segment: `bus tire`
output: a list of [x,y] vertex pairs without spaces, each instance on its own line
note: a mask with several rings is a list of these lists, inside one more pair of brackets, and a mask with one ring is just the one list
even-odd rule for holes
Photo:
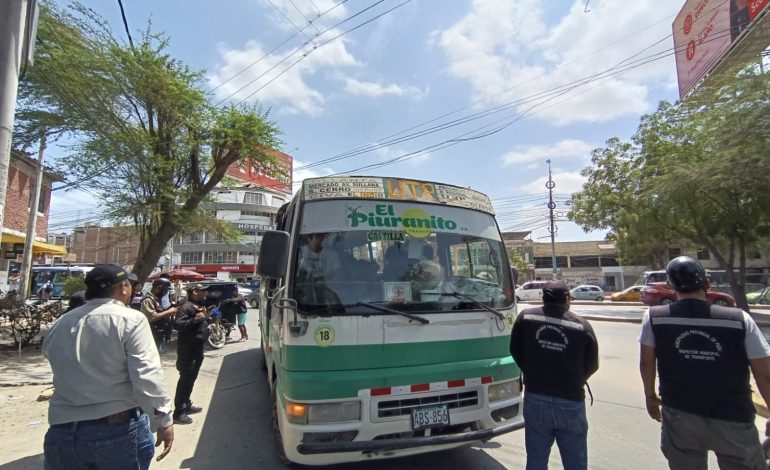
[[284,449],[278,419],[278,408],[280,401],[277,396],[277,380],[274,380],[273,385],[271,388],[272,409],[271,420],[271,431],[275,453],[279,461],[286,466],[291,466],[292,462],[286,457]]
[[265,352],[263,340],[260,337],[260,345],[261,359],[261,363],[260,365],[262,370],[267,370],[267,357]]

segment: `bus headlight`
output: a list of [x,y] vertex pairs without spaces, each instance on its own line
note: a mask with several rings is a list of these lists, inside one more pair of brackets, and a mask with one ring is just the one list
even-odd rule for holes
[[519,395],[521,391],[519,380],[517,379],[495,384],[493,384],[488,387],[488,397],[490,403],[496,402],[513,398]]
[[349,401],[345,402],[319,403],[306,404],[291,402],[287,402],[286,407],[286,413],[288,421],[295,424],[310,424],[355,421],[360,420],[360,402],[356,401]]

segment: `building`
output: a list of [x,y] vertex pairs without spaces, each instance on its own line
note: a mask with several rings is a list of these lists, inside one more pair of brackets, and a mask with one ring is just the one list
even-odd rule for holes
[[[9,273],[19,271],[26,240],[26,233],[30,210],[30,206],[35,180],[37,161],[28,156],[12,151],[9,169],[0,249],[3,253],[0,262],[0,284],[6,284]],[[33,263],[38,264],[50,264],[55,261],[55,257],[66,255],[67,251],[65,247],[53,244],[47,243],[47,235],[52,183],[60,180],[59,176],[48,171],[44,171],[40,199],[37,209],[36,233],[33,241]]]
[[67,260],[78,264],[99,263],[115,263],[128,268],[133,265],[139,249],[140,237],[135,227],[128,225],[109,227],[103,227],[93,224],[75,228],[72,234],[70,251],[74,259]]
[[292,166],[292,158],[284,153],[275,151],[273,164],[262,165],[247,160],[230,167],[227,180],[210,194],[215,202],[203,205],[207,209],[214,211],[216,218],[228,222],[242,234],[238,243],[224,243],[214,234],[204,232],[175,238],[173,246],[173,264],[179,267],[196,271],[206,275],[226,279],[248,280],[254,277],[256,264],[261,238],[265,231],[273,229],[275,225],[275,216],[279,208],[290,199],[292,184],[291,178]]

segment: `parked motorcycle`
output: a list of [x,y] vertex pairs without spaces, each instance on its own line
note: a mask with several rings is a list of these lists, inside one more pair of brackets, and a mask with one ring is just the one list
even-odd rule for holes
[[208,342],[211,347],[215,349],[220,349],[225,345],[228,338],[235,325],[223,318],[220,309],[217,307],[212,310],[209,316],[209,331]]

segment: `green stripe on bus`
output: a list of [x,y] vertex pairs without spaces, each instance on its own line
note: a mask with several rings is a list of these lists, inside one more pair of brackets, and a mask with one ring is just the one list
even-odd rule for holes
[[373,369],[459,362],[480,359],[491,359],[509,356],[509,335],[492,337],[461,340],[456,340],[358,345],[337,345],[328,347],[310,346],[284,346],[283,365],[287,370],[293,371],[348,370]]

